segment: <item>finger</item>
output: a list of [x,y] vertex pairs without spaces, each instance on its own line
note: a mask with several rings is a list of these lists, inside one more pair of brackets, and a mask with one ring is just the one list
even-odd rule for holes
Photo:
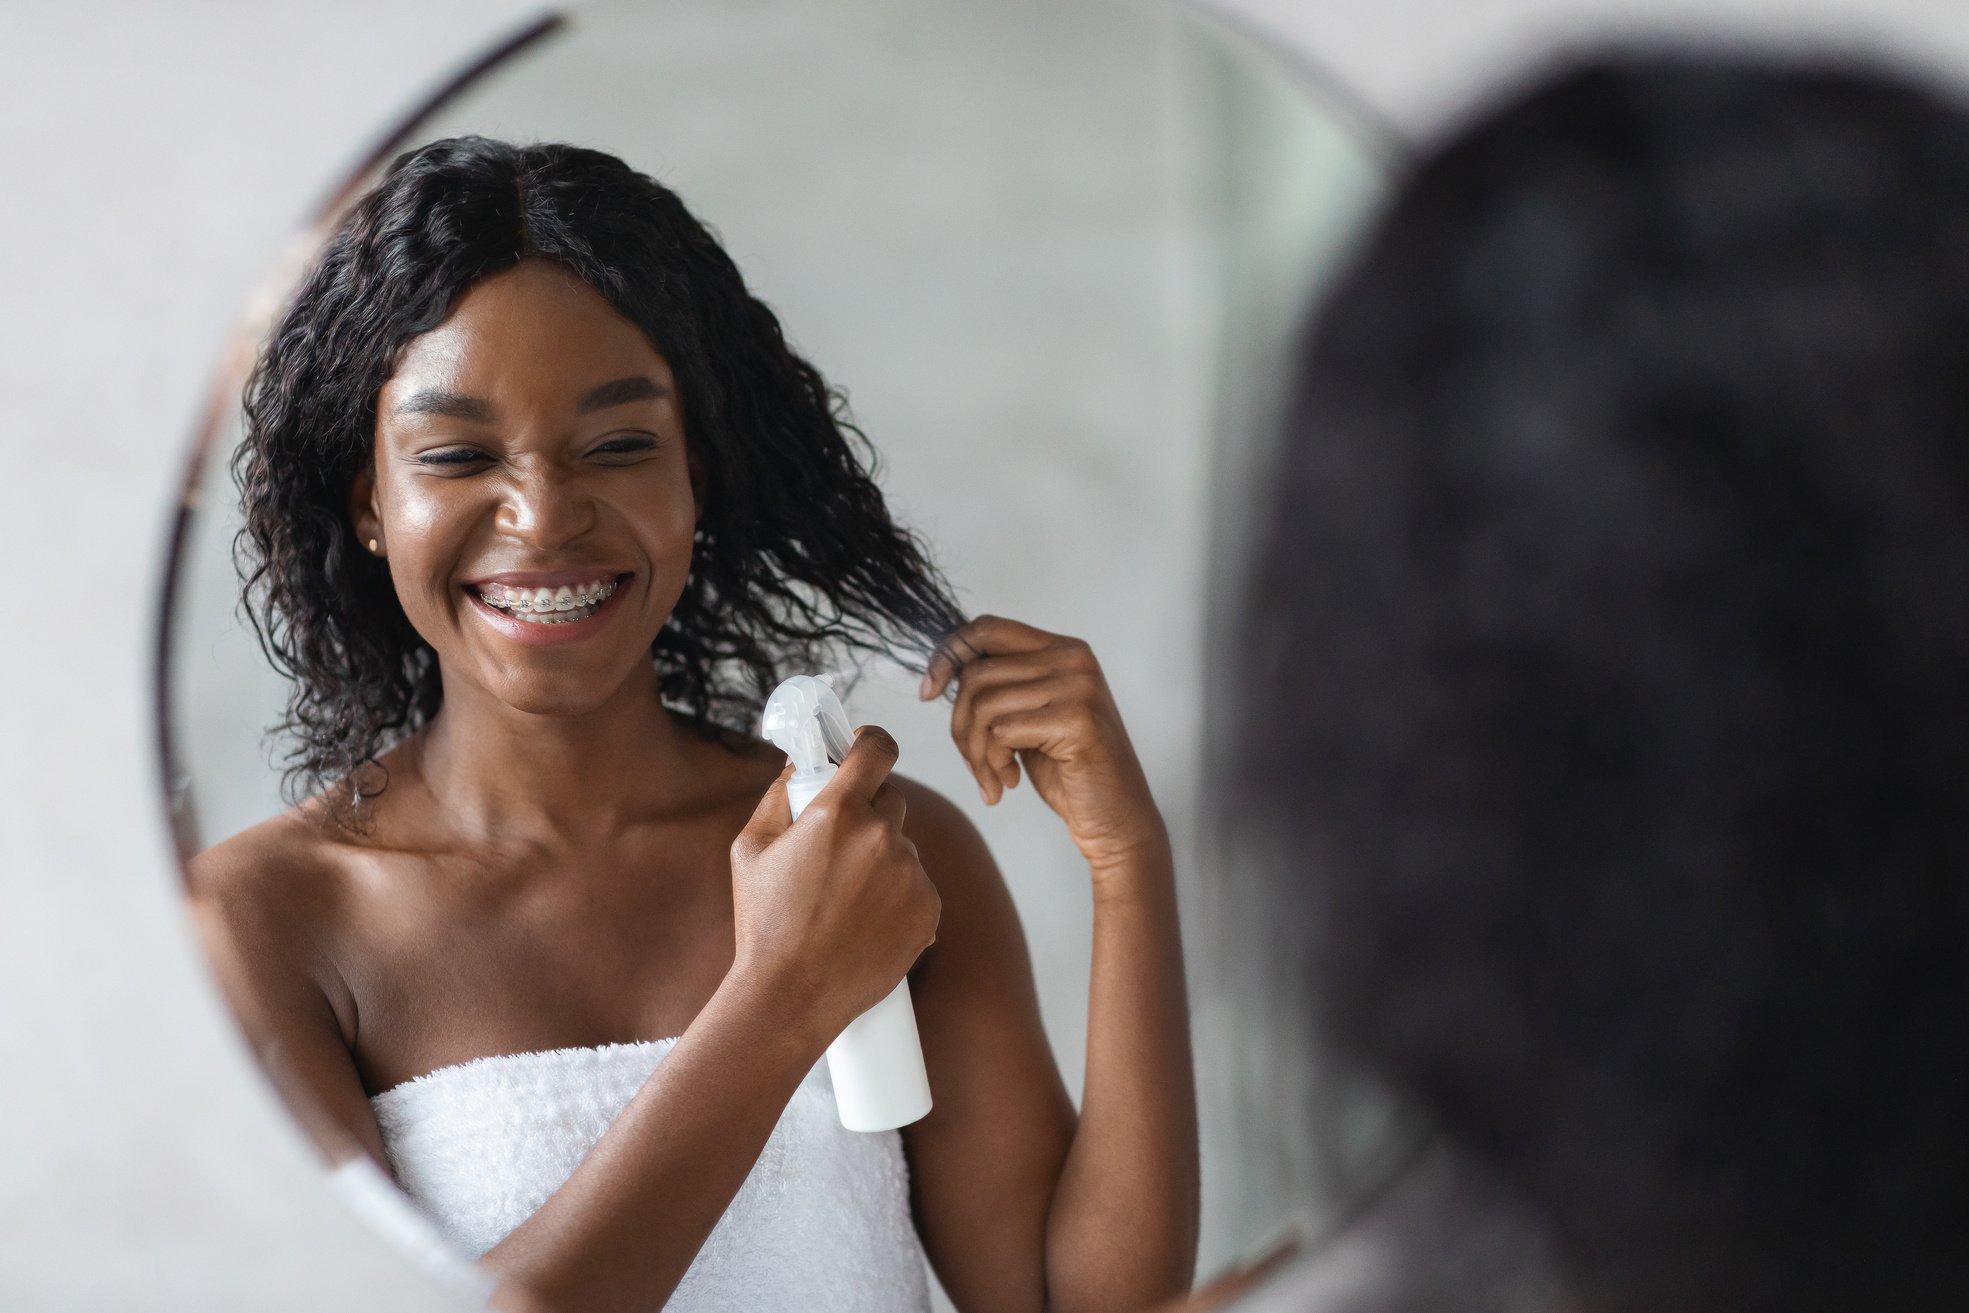
[[941,694],[951,680],[976,659],[1010,653],[1033,652],[1078,641],[998,616],[984,615],[975,618],[946,637],[933,655],[918,695],[924,700]]
[[989,806],[996,800],[992,777],[982,764],[973,758],[968,745],[968,731],[960,734],[953,723],[953,741],[959,752],[960,757],[972,774],[982,800]]
[[1063,639],[1055,646],[1040,650],[974,657],[965,661],[939,689],[954,680],[962,696],[963,690],[1021,682],[1090,676],[1102,678],[1098,661],[1086,644],[1074,639]]
[[1036,681],[1074,672],[1076,667],[1066,659],[1061,649],[1047,649],[1038,651],[976,657],[966,662],[955,677],[959,687],[989,687],[1025,681]]
[[927,700],[941,695],[953,679],[958,677],[966,663],[983,655],[970,642],[961,628],[948,635],[931,655],[924,678],[919,688],[919,700]]
[[933,909],[932,919],[925,949],[935,944],[941,923],[942,903],[941,895],[922,867],[919,859],[917,864],[916,875],[920,890],[925,894]]
[[987,806],[994,805],[1000,798],[1006,785],[1004,777],[987,763],[977,710],[979,698],[974,685],[961,684],[953,706],[951,733],[953,742],[975,779],[981,798]]
[[966,697],[965,690],[961,685],[952,710],[951,735],[953,742],[966,766],[972,773],[981,798],[989,806],[995,802],[992,783],[971,749],[975,721],[974,700]]
[[876,791],[870,805],[873,811],[894,830],[900,833],[903,827],[907,812],[906,799],[902,792],[891,783],[884,782]]
[[983,699],[991,699],[996,705],[1014,708],[1035,706],[1077,695],[1078,669],[1063,667],[1057,654],[1049,652],[985,658],[966,667],[953,702],[952,735],[969,759],[976,760],[979,755],[966,749],[977,735]]
[[989,732],[992,747],[1017,752],[1035,751],[1052,756],[1050,750],[1071,739],[1078,727],[1075,714],[1071,709],[1054,704],[1032,710],[1009,713],[995,717],[991,722]]
[[787,783],[794,771],[794,762],[789,758],[763,796],[735,842],[734,847],[744,846],[748,852],[762,849],[791,825],[791,816],[787,793]]
[[893,737],[879,726],[863,726],[856,730],[856,738],[835,776],[823,788],[815,800],[849,800],[869,806],[899,758],[899,748]]
[[999,797],[1017,787],[1021,775],[1015,752],[994,742],[986,750],[987,765],[1001,786]]
[[953,701],[952,725],[954,737],[958,738],[961,746],[975,718],[978,699],[1002,689],[1017,687],[1044,689],[1051,687],[1062,672],[1056,670],[1053,662],[1045,653],[984,658],[967,665],[960,679],[957,695]]
[[1075,640],[1010,619],[988,614],[976,617],[955,633],[977,654],[987,656],[1039,650]]
[[928,700],[940,696],[961,667],[961,660],[942,644],[930,656],[925,673],[919,687],[919,701]]
[[1025,681],[979,690],[967,684],[959,693],[958,707],[953,717],[953,736],[958,736],[959,750],[975,770],[988,772],[997,789],[988,791],[988,796],[1016,786],[1019,776],[1012,749],[997,741],[992,729],[1001,717],[1045,708],[1053,702],[1059,685],[1041,681]]

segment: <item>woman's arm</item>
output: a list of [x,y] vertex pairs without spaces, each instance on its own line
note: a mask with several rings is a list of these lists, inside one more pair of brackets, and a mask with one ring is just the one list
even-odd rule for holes
[[[743,1182],[798,1084],[847,1022],[885,995],[934,936],[939,904],[911,844],[901,833],[903,798],[883,781],[896,758],[893,739],[865,730],[837,775],[790,829],[782,774],[732,849],[737,958],[713,998],[562,1187],[481,1261],[526,1295],[502,1305],[551,1313],[654,1309],[667,1299]],[[325,994],[296,971],[306,934],[283,928],[302,920],[253,912],[254,900],[226,896],[226,870],[237,858],[194,871],[194,910],[226,987],[247,1020],[250,1035],[298,1106],[322,1108],[381,1164],[382,1140],[343,1034]]]
[[918,971],[937,1110],[907,1133],[926,1248],[954,1299],[964,1311],[1126,1309],[1161,1302],[1188,1289],[1195,1260],[1198,1199],[1194,1087],[1170,844],[1097,662],[1084,643],[984,616],[951,637],[925,684],[926,697],[959,679],[952,733],[992,804],[1023,775],[1066,822],[1093,875],[1094,932],[1085,1087],[1076,1124],[1041,1035],[1024,944],[1004,886],[976,834],[958,815],[917,817],[930,808],[912,795],[912,829],[946,902],[945,931]]

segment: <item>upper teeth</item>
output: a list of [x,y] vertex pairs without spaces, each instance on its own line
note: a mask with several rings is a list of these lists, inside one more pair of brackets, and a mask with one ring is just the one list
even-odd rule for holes
[[578,587],[565,585],[555,588],[516,588],[494,583],[479,585],[479,592],[486,601],[506,609],[523,610],[539,613],[573,610],[597,604],[611,594],[617,586],[615,580],[598,580]]

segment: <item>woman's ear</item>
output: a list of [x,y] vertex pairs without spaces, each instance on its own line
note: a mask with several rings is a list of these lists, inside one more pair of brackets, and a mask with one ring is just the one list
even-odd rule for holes
[[349,503],[349,514],[358,539],[371,553],[380,557],[386,554],[387,546],[383,539],[381,519],[375,500],[375,471],[373,462],[363,466],[352,480]]

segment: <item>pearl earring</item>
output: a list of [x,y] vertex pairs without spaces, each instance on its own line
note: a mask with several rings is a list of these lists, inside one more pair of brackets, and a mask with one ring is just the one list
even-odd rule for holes
[[372,554],[380,554],[379,544],[377,539],[373,537],[368,540],[367,545]]

